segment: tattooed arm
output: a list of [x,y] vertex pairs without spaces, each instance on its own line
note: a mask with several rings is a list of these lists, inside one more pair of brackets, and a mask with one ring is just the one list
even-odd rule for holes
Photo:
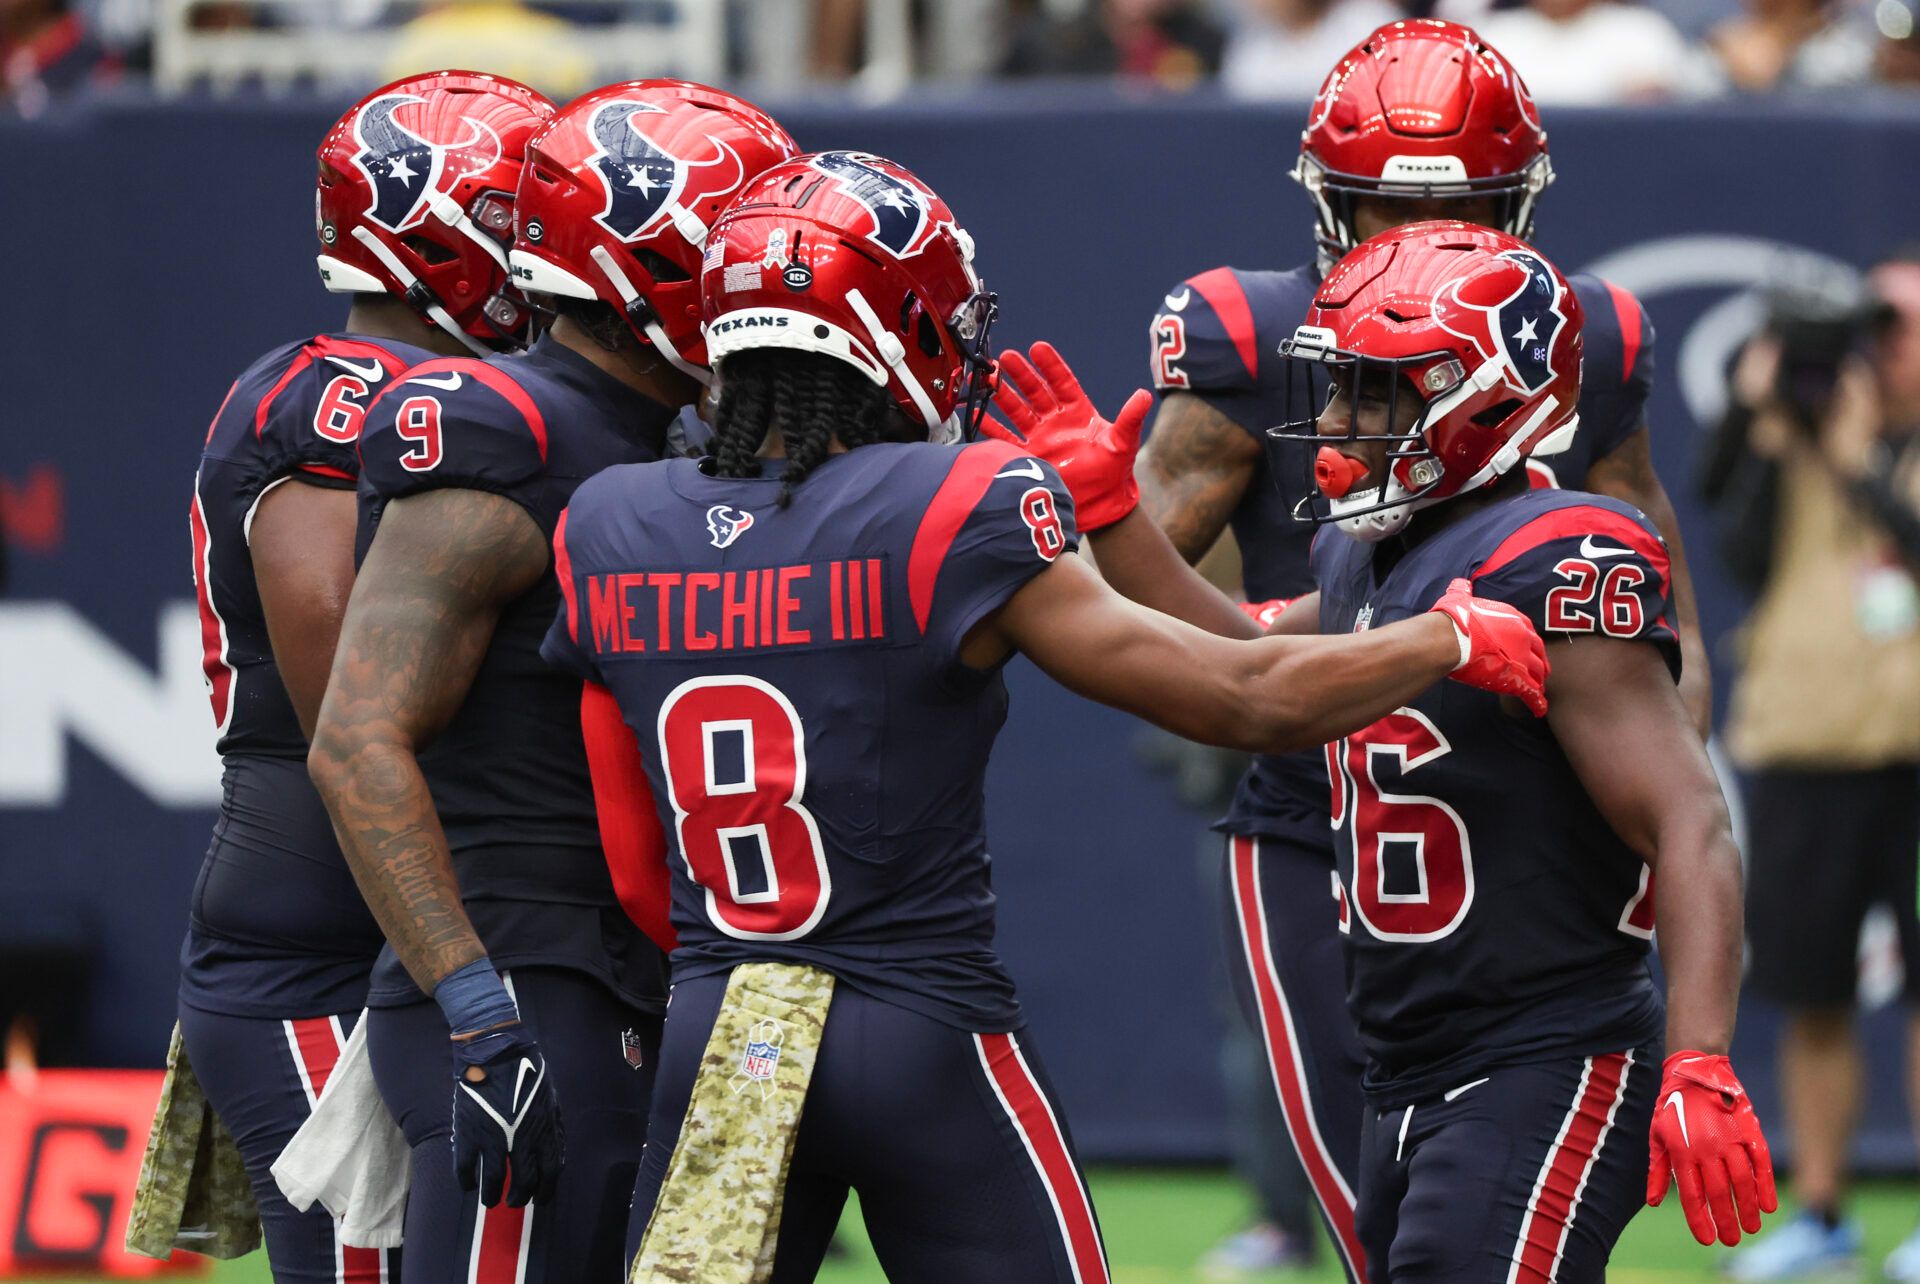
[[1189,564],[1197,563],[1218,539],[1241,500],[1261,457],[1261,445],[1233,420],[1198,396],[1173,391],[1164,398],[1135,469],[1143,507]]
[[461,708],[504,606],[535,584],[547,567],[548,546],[538,526],[517,503],[500,496],[475,490],[443,489],[390,501],[353,589],[309,757],[310,773],[329,810],[340,844],[365,900],[416,984],[430,995],[443,978],[484,957],[484,949],[462,905],[445,837],[416,755]]

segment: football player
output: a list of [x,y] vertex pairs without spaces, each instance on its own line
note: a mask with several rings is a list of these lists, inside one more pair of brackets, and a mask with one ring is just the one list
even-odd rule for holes
[[[1511,65],[1467,27],[1425,18],[1384,25],[1332,69],[1311,109],[1294,173],[1316,210],[1317,259],[1285,272],[1216,268],[1178,283],[1152,322],[1152,381],[1163,397],[1137,471],[1146,510],[1190,562],[1202,556],[1230,526],[1241,550],[1246,594],[1255,601],[1296,597],[1309,589],[1306,524],[1294,522],[1275,474],[1296,475],[1301,445],[1267,439],[1266,429],[1312,411],[1284,404],[1278,346],[1300,322],[1325,269],[1360,241],[1390,227],[1424,218],[1462,218],[1530,239],[1535,207],[1552,177],[1545,133],[1528,90]],[[1256,758],[1219,828],[1227,837],[1229,952],[1236,989],[1261,1038],[1290,1133],[1351,1275],[1363,1274],[1352,1229],[1361,1053],[1340,999],[1344,985],[1330,903],[1325,895],[1332,863],[1324,770],[1316,754]],[[1578,427],[1528,464],[1535,483],[1611,494],[1650,515],[1669,542],[1684,669],[1682,697],[1704,732],[1710,712],[1709,675],[1675,517],[1650,461],[1644,405],[1654,370],[1653,329],[1629,292],[1588,275],[1570,278],[1587,314],[1586,373]]]
[[[1362,243],[1317,288],[1311,310],[1280,351],[1297,385],[1287,394],[1322,411],[1272,430],[1302,450],[1316,524],[1310,559],[1316,590],[1287,605],[1271,625],[1277,633],[1353,633],[1407,618],[1435,586],[1469,578],[1477,594],[1521,608],[1551,642],[1550,715],[1537,722],[1501,700],[1438,683],[1376,723],[1328,744],[1336,936],[1345,942],[1348,1007],[1365,1055],[1355,1251],[1372,1279],[1601,1280],[1612,1244],[1644,1198],[1657,1204],[1676,1177],[1693,1234],[1732,1245],[1776,1207],[1767,1146],[1728,1059],[1741,963],[1741,876],[1720,790],[1676,683],[1681,665],[1666,544],[1638,509],[1606,497],[1530,487],[1526,459],[1578,429],[1585,310],[1571,282],[1516,237],[1460,221],[1407,225]],[[1092,415],[1056,353],[1041,351],[1044,381],[1019,362],[1001,402],[1031,447],[1060,464],[1077,499],[1106,522],[1095,542],[1101,568],[1172,613],[1261,629],[1186,600],[1167,542],[1140,511],[1133,468],[1143,404],[1110,425]],[[1645,960],[1657,921],[1669,984],[1664,1009]],[[1262,995],[1262,1019],[1284,1024],[1288,1011],[1271,991]]]
[[214,419],[201,454],[191,509],[194,571],[224,782],[220,816],[196,886],[182,958],[179,1029],[196,1076],[246,1159],[276,1281],[378,1281],[399,1267],[399,1253],[344,1246],[324,1209],[295,1213],[268,1168],[311,1110],[363,1005],[381,934],[354,885],[303,765],[352,581],[358,438],[368,405],[407,368],[437,356],[510,347],[525,341],[532,313],[508,283],[511,206],[528,137],[553,111],[547,99],[512,80],[454,70],[397,81],[364,98],[328,131],[318,151],[319,270],[327,288],[353,296],[342,331],[275,347],[240,374]]
[[983,773],[1008,700],[999,669],[1019,650],[1068,687],[1196,738],[1268,750],[1321,743],[1335,727],[1357,730],[1445,676],[1531,699],[1541,670],[1518,613],[1441,584],[1413,619],[1359,637],[1234,643],[1124,601],[1076,558],[1072,507],[1053,469],[1004,442],[947,445],[973,426],[987,398],[992,300],[974,271],[972,241],[938,197],[899,165],[860,153],[828,152],[794,160],[761,176],[716,227],[701,282],[719,388],[712,457],[609,470],[579,489],[553,543],[564,605],[544,652],[604,691],[587,701],[588,742],[603,797],[658,811],[604,818],[640,844],[670,826],[674,993],[634,1209],[635,1278],[718,1279],[812,1279],[852,1186],[890,1279],[1104,1282],[1107,1272],[1093,1210],[1009,977],[992,950],[994,912],[983,826]]
[[616,1278],[665,995],[660,954],[621,913],[600,849],[578,719],[579,685],[543,666],[537,652],[558,597],[547,567],[551,529],[576,485],[608,465],[660,458],[681,408],[697,400],[706,374],[696,279],[708,232],[727,199],[763,169],[797,150],[777,123],[743,99],[685,81],[655,80],[609,85],[573,101],[532,138],[514,209],[513,276],[523,288],[555,299],[554,324],[523,356],[435,361],[416,368],[372,408],[363,437],[359,568],[309,763],[352,869],[388,941],[369,992],[369,1050],[382,1095],[413,1146],[406,1281],[498,1280],[564,1282]]

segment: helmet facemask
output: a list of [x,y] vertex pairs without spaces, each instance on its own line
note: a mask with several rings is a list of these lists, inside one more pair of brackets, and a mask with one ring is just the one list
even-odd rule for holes
[[[1413,513],[1433,502],[1446,473],[1425,432],[1463,380],[1462,363],[1445,352],[1398,358],[1380,358],[1338,349],[1331,331],[1304,326],[1283,344],[1286,405],[1318,408],[1312,417],[1292,420],[1268,431],[1272,438],[1310,445],[1302,454],[1307,466],[1291,513],[1296,520],[1336,526],[1354,538],[1370,544],[1401,532]],[[1363,469],[1359,461],[1378,451],[1381,458]],[[1412,418],[1400,424],[1409,407]]]
[[[1395,173],[1391,164],[1381,178],[1332,170],[1309,152],[1302,152],[1289,176],[1306,190],[1316,209],[1315,235],[1323,272],[1361,242],[1355,223],[1355,206],[1360,197],[1429,202],[1464,202],[1494,198],[1497,203],[1492,221],[1486,224],[1523,240],[1531,241],[1538,198],[1556,178],[1549,158],[1543,152],[1517,173],[1468,178],[1461,163],[1452,157],[1406,158],[1404,171]],[[1439,169],[1453,170],[1454,174],[1415,178],[1414,166],[1430,174]],[[1421,213],[1419,221],[1457,216],[1450,214]]]

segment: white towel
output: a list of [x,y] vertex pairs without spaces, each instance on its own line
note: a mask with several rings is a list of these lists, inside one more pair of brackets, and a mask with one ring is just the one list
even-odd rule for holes
[[270,1169],[280,1189],[295,1209],[305,1212],[316,1200],[341,1221],[340,1238],[346,1245],[368,1248],[396,1248],[402,1245],[405,1207],[410,1181],[410,1148],[378,1093],[367,1049],[367,1015],[363,1012],[346,1044],[308,1121],[300,1128]]

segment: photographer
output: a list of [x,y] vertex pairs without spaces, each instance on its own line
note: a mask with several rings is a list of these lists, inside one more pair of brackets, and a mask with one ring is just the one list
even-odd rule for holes
[[[1778,1061],[1801,1214],[1735,1256],[1729,1271],[1737,1279],[1768,1279],[1854,1266],[1861,1250],[1858,1226],[1843,1216],[1847,1157],[1861,1102],[1862,1066],[1853,1017],[1860,923],[1871,904],[1886,904],[1897,917],[1909,1002],[1920,1001],[1920,926],[1915,920],[1916,849],[1920,847],[1920,414],[1920,260],[1902,258],[1873,270],[1867,297],[1778,296],[1766,329],[1749,342],[1735,365],[1730,410],[1709,443],[1702,488],[1715,506],[1728,568],[1758,598],[1741,632],[1741,672],[1732,694],[1726,744],[1746,775],[1750,988],[1786,1010]],[[1920,1281],[1920,1233],[1915,1233],[1885,1263],[1888,1279]],[[1920,1101],[1920,1020],[1910,1021],[1909,1092]]]

